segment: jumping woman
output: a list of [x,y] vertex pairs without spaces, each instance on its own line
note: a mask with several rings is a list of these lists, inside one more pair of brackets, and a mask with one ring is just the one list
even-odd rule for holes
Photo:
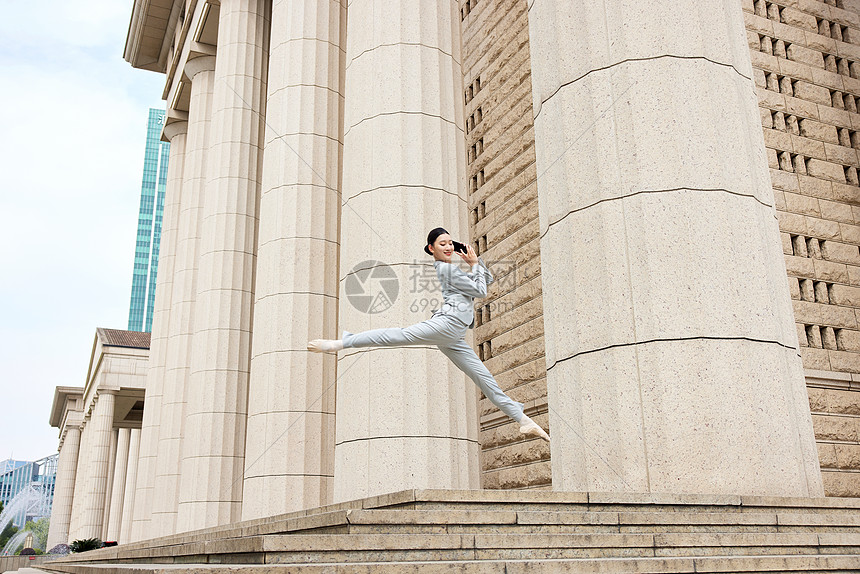
[[344,330],[342,340],[317,339],[308,342],[307,349],[316,352],[336,352],[345,348],[381,346],[404,346],[434,344],[461,370],[472,379],[490,401],[509,417],[519,423],[521,433],[537,436],[549,442],[548,434],[523,412],[523,404],[514,401],[503,392],[494,378],[464,339],[466,331],[474,326],[474,313],[473,298],[486,298],[487,284],[492,283],[493,278],[489,270],[470,245],[465,245],[465,254],[457,250],[458,255],[471,266],[471,271],[467,274],[451,261],[455,248],[455,243],[445,229],[438,227],[429,232],[424,251],[434,257],[434,267],[442,287],[443,303],[439,309],[433,311],[430,318],[405,328],[396,327],[375,329],[354,334]]

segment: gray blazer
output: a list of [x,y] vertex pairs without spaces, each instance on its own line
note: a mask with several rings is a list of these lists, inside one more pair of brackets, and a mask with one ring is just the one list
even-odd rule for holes
[[435,260],[434,265],[437,275],[442,287],[443,303],[440,309],[433,310],[432,315],[452,315],[463,321],[470,328],[474,328],[474,311],[473,298],[486,298],[487,286],[495,280],[481,258],[479,256],[477,266],[474,272],[465,273],[457,264]]

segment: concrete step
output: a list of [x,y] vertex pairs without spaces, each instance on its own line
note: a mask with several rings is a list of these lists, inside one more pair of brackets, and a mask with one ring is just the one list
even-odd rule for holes
[[458,535],[454,534],[428,535],[379,534],[293,535],[259,536],[180,545],[164,549],[160,557],[138,551],[133,554],[119,554],[118,559],[147,559],[158,562],[191,561],[222,563],[302,563],[452,560],[552,559],[571,558],[712,556],[723,555],[751,555],[860,554],[860,534],[770,533],[709,533],[675,534],[548,534],[512,535],[498,534]]
[[678,557],[682,556],[848,554],[860,552],[860,535],[776,534],[618,534],[458,535],[332,535],[267,537],[263,544],[267,563],[292,563],[447,560],[511,560],[628,557]]
[[821,541],[816,534],[763,535],[759,534],[687,534],[659,535],[627,534],[579,535],[479,535],[475,536],[435,535],[427,537],[379,535],[346,538],[342,535],[318,536],[318,540],[302,540],[309,537],[281,537],[265,540],[266,563],[289,563],[449,560],[510,560],[625,557],[677,557],[684,556],[849,554],[858,552],[860,541],[858,536]]
[[49,558],[46,556],[21,556],[10,555],[6,556],[0,556],[0,573],[4,574],[14,572],[19,572],[22,574],[32,574],[42,562]]
[[593,533],[704,532],[802,532],[806,531],[827,532],[860,532],[860,513],[846,514],[783,512],[756,513],[750,512],[645,512],[557,511],[403,510],[367,510],[360,509],[336,512],[293,520],[283,526],[285,532],[356,533],[414,533],[429,534],[508,533],[531,534]]
[[766,556],[624,558],[469,561],[372,562],[359,564],[345,563],[276,565],[272,564],[250,565],[195,564],[157,565],[151,564],[69,565],[56,571],[71,574],[469,574],[615,574],[635,572],[644,574],[659,573],[736,573],[769,572],[838,573],[857,572],[860,564],[856,555],[802,556],[771,555]]
[[333,531],[348,524],[345,517],[348,510],[472,510],[498,512],[524,512],[565,511],[585,513],[596,512],[630,513],[635,512],[667,513],[680,512],[708,513],[821,514],[831,515],[838,514],[860,515],[860,499],[848,498],[825,498],[817,499],[733,496],[719,495],[603,493],[574,493],[543,491],[485,491],[409,490],[260,519],[252,520],[123,545],[124,548],[147,548],[155,544],[175,544],[262,534],[297,532],[302,530]]
[[[562,510],[631,512],[642,511],[674,511],[680,509],[698,512],[719,511],[756,512],[781,511],[806,509],[810,512],[849,513],[860,513],[860,498],[802,498],[755,496],[688,494],[591,493],[578,493],[547,491],[469,491],[469,496],[462,496],[462,491],[442,490],[416,490],[395,493],[366,500],[360,508],[442,509],[516,510],[527,504],[531,510]],[[325,510],[346,509],[332,506]]]
[[[141,561],[161,563],[191,562],[245,564],[351,563],[382,562],[509,560],[594,558],[785,555],[857,555],[860,562],[860,534],[800,533],[670,533],[666,534],[398,534],[270,535],[217,540],[119,552],[119,548],[87,553],[90,561]],[[65,561],[76,562],[86,557],[80,554]]]
[[527,510],[518,512],[459,510],[363,510],[359,509],[324,513],[283,521],[277,521],[250,529],[235,529],[212,533],[207,536],[184,536],[159,539],[146,544],[124,545],[87,553],[95,559],[139,559],[163,552],[173,556],[228,552],[242,554],[263,552],[263,539],[271,533],[278,535],[322,534],[407,536],[504,534],[513,536],[599,534],[720,533],[782,534],[797,533],[860,535],[860,514],[757,513],[623,512],[540,511],[532,512]]
[[496,572],[499,565],[516,569],[522,564],[552,564],[557,572],[676,571],[742,571],[820,572],[843,571],[847,560],[860,572],[860,501],[849,499],[788,499],[686,495],[602,495],[598,493],[409,491],[394,494],[93,551],[44,564],[39,567],[69,574],[103,574],[117,566],[116,574],[140,571],[189,572],[190,565],[206,564],[205,572],[246,570],[263,574],[258,568],[271,568],[273,574],[292,572],[316,572],[311,565],[332,565],[324,572],[362,572],[370,564],[391,572]]

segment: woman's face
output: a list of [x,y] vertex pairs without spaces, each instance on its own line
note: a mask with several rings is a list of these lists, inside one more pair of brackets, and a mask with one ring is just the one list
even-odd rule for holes
[[434,259],[446,262],[451,262],[454,249],[453,241],[449,234],[440,234],[430,247],[431,252],[433,253]]

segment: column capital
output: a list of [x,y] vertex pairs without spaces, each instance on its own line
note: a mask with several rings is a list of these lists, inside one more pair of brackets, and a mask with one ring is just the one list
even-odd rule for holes
[[194,77],[199,73],[205,71],[214,71],[216,58],[213,56],[201,56],[187,61],[184,67],[184,74],[193,82]]
[[64,444],[70,431],[77,431],[79,438],[81,433],[81,426],[78,422],[74,424],[68,424],[61,430],[59,439],[58,448],[58,452],[62,450]]
[[80,418],[76,418],[76,419],[68,421],[64,426],[61,431],[63,434],[67,431],[72,429],[76,429],[80,430],[82,425],[82,421]]
[[168,142],[172,140],[174,136],[187,133],[188,125],[188,121],[177,121],[165,125],[162,132],[163,138],[167,140]]

